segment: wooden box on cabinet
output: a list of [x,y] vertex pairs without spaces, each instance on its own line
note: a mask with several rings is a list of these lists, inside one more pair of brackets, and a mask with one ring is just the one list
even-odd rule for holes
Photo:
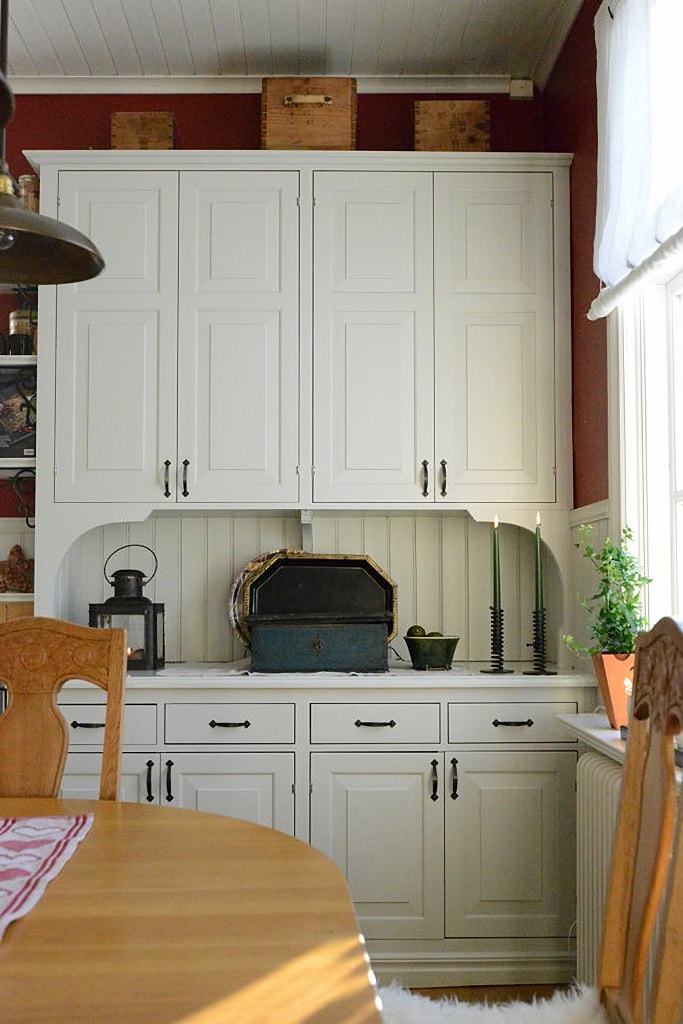
[[291,149],[354,150],[356,143],[356,80],[352,78],[333,77],[311,78],[263,78],[262,91],[262,119],[261,123],[262,149]]
[[490,147],[490,113],[489,102],[485,100],[435,100],[431,101],[415,101],[415,151],[488,151]]
[[175,144],[175,120],[173,112],[113,112],[111,116],[111,149],[158,149],[162,150],[173,149]]

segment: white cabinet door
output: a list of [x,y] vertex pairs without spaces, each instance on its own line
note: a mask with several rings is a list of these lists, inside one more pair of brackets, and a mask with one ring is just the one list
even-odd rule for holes
[[[174,752],[136,753],[127,752],[122,755],[120,799],[131,802],[144,802],[188,808],[232,816],[294,835],[294,754],[283,752],[216,753],[178,754]],[[69,753],[59,794],[66,799],[99,799],[101,753]]]
[[433,444],[432,175],[424,172],[316,172],[315,177],[314,235],[314,468],[313,491],[315,501],[383,502],[420,500],[423,459],[431,464]]
[[60,501],[137,501],[157,504],[211,502],[292,502],[298,500],[299,346],[298,172],[64,172],[60,177],[60,215],[93,237],[107,264],[100,278],[59,289],[57,317],[56,498]]
[[311,843],[331,858],[346,877],[363,933],[369,938],[439,938],[443,936],[443,812],[445,799],[442,770],[443,755],[424,753],[312,753],[311,758],[311,794],[310,823]]
[[175,458],[177,287],[177,174],[173,172],[66,172],[59,174],[60,218],[84,231],[101,250],[106,266],[100,277],[59,288],[57,298],[55,456],[55,495],[57,501],[162,501],[163,459]]
[[298,172],[236,172],[187,172],[181,176],[180,223],[178,426],[178,501],[297,501],[298,492],[299,354],[299,265]]
[[576,753],[572,751],[447,751],[446,758],[450,774],[446,807],[446,937],[535,937],[568,935],[575,916],[575,791]]
[[555,335],[554,320],[552,174],[548,173],[440,173],[435,173],[435,277],[436,421],[435,460],[445,463],[446,485],[437,489],[437,501],[555,501]]
[[232,816],[294,835],[294,753],[270,752],[195,754],[161,754],[162,786],[161,803]]

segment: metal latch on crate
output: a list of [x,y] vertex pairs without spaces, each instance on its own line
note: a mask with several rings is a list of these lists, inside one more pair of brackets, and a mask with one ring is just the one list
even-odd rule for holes
[[283,106],[294,106],[306,104],[321,106],[332,105],[332,96],[321,94],[290,94],[283,97]]

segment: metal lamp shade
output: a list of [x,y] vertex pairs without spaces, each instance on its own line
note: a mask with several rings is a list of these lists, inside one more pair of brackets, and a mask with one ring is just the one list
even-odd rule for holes
[[94,244],[79,231],[59,221],[25,209],[14,194],[14,181],[8,172],[5,157],[5,129],[14,112],[14,97],[6,76],[9,0],[0,0],[0,283],[39,285],[71,283],[90,279],[98,275],[104,268],[104,260]]
[[98,275],[104,267],[104,260],[95,245],[84,235],[73,227],[51,218],[24,209],[18,199],[7,191],[7,183],[13,188],[9,175],[0,175],[0,238],[13,236],[14,240],[5,250],[0,246],[0,281],[8,283],[24,283],[37,285],[70,283],[89,279]]
[[126,629],[128,640],[128,671],[152,671],[164,668],[165,662],[164,618],[164,604],[153,602],[143,596],[131,597],[122,597],[114,595],[102,603],[89,605],[89,625],[99,628],[120,627]]

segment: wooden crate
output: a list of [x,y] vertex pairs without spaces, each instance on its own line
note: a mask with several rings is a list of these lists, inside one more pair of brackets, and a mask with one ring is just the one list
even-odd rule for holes
[[111,149],[117,149],[164,150],[173,149],[175,144],[175,120],[173,112],[112,112],[111,117]]
[[261,140],[263,149],[309,150],[354,150],[356,145],[356,80],[352,78],[331,77],[297,78],[274,77],[263,79],[262,88]]
[[490,147],[490,115],[489,102],[485,100],[432,100],[415,102],[415,151],[488,151]]

